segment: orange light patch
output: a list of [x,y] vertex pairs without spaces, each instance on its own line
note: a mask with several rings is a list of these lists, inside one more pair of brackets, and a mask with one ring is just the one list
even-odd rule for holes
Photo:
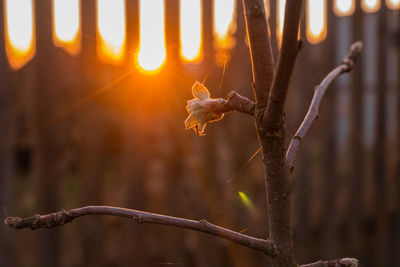
[[395,9],[400,9],[400,0],[386,0],[386,6],[390,9],[397,10]]
[[97,0],[97,53],[100,60],[106,63],[115,64],[117,65],[122,63],[125,57],[126,51],[126,5],[125,0]]
[[33,0],[5,0],[4,3],[5,21],[4,26],[5,24],[6,46],[5,44],[7,58],[10,66],[15,70],[19,69],[22,67],[33,58],[36,49],[35,44],[35,33],[34,12],[33,8],[34,4]]
[[369,13],[377,12],[380,8],[381,4],[381,1],[379,0],[362,0],[361,3],[361,7],[364,12]]
[[79,53],[81,48],[81,27],[80,0],[53,0],[53,42],[57,47],[61,47],[69,53],[75,55]]
[[159,72],[165,64],[166,60],[165,30],[165,13],[164,0],[140,0],[139,3],[140,25],[140,33],[139,50],[137,60],[139,70],[147,74],[154,74]]
[[185,62],[200,62],[202,58],[202,9],[201,0],[180,0],[180,52],[181,58]]
[[280,47],[281,42],[282,38],[283,27],[284,21],[285,8],[286,4],[286,0],[280,0],[276,2],[276,10],[277,14],[276,19],[276,24],[277,28],[276,29],[276,33],[278,45]]
[[214,0],[214,9],[213,32],[214,40],[213,44],[216,51],[216,64],[219,66],[224,66],[230,57],[230,50],[236,45],[236,41],[234,36],[233,36],[236,31],[236,0]]
[[214,42],[214,46],[218,49],[232,49],[235,45],[235,39],[231,36],[236,32],[235,11],[235,0],[214,0],[214,21],[213,26]]
[[333,4],[333,8],[334,12],[337,16],[348,16],[352,15],[355,11],[355,0],[334,0]]
[[311,44],[316,44],[326,39],[327,33],[327,11],[326,0],[307,0],[307,11],[306,16],[307,24],[306,33],[307,39]]

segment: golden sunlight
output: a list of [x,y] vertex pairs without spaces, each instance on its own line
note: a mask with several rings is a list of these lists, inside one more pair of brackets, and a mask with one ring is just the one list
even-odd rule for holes
[[157,73],[162,67],[166,61],[165,29],[165,19],[164,0],[139,0],[140,34],[139,49],[137,61],[140,70],[146,73]]
[[276,20],[276,24],[277,28],[276,29],[276,33],[278,45],[280,47],[282,36],[284,20],[284,16],[285,10],[286,0],[280,0],[276,2],[276,15],[277,13]]
[[355,10],[355,0],[334,0],[333,5],[334,13],[338,16],[348,16],[353,14]]
[[121,64],[125,56],[126,44],[126,23],[125,0],[97,0],[97,52],[99,59],[106,63],[117,64]]
[[15,70],[19,69],[32,59],[35,53],[35,33],[34,12],[33,8],[34,4],[33,0],[4,0],[5,22],[6,53],[10,67],[11,66]]
[[236,0],[214,0],[214,21],[213,25],[214,41],[214,46],[217,50],[222,49],[232,49],[235,45],[235,39],[231,36],[236,32],[235,10],[236,6],[235,5]]
[[400,0],[386,0],[386,6],[391,9],[395,10],[396,9],[400,9]]
[[180,0],[180,54],[183,61],[190,62],[200,62],[202,57],[202,49],[201,51],[202,44],[202,5],[201,0]]
[[327,11],[326,0],[307,0],[307,12],[306,16],[307,24],[306,33],[307,39],[310,43],[315,44],[325,40],[327,33]]
[[377,12],[380,8],[381,2],[380,0],[362,0],[361,2],[361,6],[363,11],[369,13]]
[[269,20],[270,14],[270,0],[264,0],[264,6],[267,20],[268,18]]
[[80,0],[53,0],[53,43],[58,47],[62,48],[74,56],[80,52],[81,44],[81,31],[80,26],[81,22],[80,9]]

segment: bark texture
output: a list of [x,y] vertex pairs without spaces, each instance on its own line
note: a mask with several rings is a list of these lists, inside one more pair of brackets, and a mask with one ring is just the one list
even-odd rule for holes
[[267,206],[269,218],[270,238],[276,245],[278,254],[274,262],[275,266],[296,266],[293,244],[290,217],[290,197],[289,174],[286,167],[285,158],[285,145],[286,127],[284,119],[284,105],[291,75],[299,49],[298,38],[299,19],[303,1],[287,1],[285,11],[285,17],[281,50],[275,76],[268,25],[265,16],[264,3],[260,0],[243,0],[252,66],[253,76],[253,90],[256,101],[255,119],[258,137],[261,145],[265,171],[265,180],[267,195]]

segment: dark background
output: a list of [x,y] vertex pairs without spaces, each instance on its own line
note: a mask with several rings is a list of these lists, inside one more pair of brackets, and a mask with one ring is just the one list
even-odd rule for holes
[[[213,97],[223,97],[233,89],[252,99],[249,54],[246,44],[241,2],[237,3],[236,47],[232,50],[224,72],[222,66],[215,66],[215,52],[212,42],[212,2],[204,0],[204,55],[202,64],[181,64],[179,60],[178,0],[166,0],[167,64],[156,76],[145,75],[136,70],[133,60],[138,44],[138,9],[136,0],[127,0],[127,38],[128,60],[120,68],[102,64],[96,56],[95,0],[82,0],[82,52],[74,58],[52,44],[50,0],[36,0],[36,56],[19,71],[12,71],[8,66],[4,48],[3,10],[0,10],[0,194],[1,216],[28,216],[88,205],[113,205],[195,219],[204,218],[216,224],[259,237],[267,237],[266,200],[263,177],[263,167],[259,155],[248,161],[259,147],[252,119],[240,113],[227,114],[222,121],[207,125],[205,137],[198,137],[191,131],[184,130],[186,100],[191,98],[191,87],[195,80],[202,81],[208,72],[206,83]],[[360,266],[400,266],[400,91],[399,70],[400,14],[383,6],[377,13],[368,14],[361,11],[358,0],[355,15],[338,18],[332,11],[332,1],[328,1],[328,36],[324,42],[314,45],[304,42],[291,83],[287,104],[288,142],[303,119],[316,86],[328,72],[340,62],[352,42],[360,39],[364,41],[365,49],[354,71],[339,78],[331,87],[322,103],[320,115],[303,143],[293,176],[293,219],[296,254],[299,263],[350,256],[360,259]],[[268,258],[260,253],[205,234],[155,225],[138,225],[126,219],[107,217],[86,217],[60,228],[34,231],[26,230],[16,231],[0,226],[0,266],[164,266],[261,266],[267,264]],[[275,31],[275,1],[271,1],[271,24],[274,52],[277,57]],[[239,198],[238,191],[244,192],[252,201],[254,207],[248,208]],[[303,15],[301,32],[304,40],[305,24]]]

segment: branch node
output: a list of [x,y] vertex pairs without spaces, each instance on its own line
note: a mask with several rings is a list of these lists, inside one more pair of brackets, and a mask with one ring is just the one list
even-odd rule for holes
[[341,258],[343,259],[339,259],[324,261],[320,260],[320,261],[308,264],[301,265],[298,267],[357,267],[358,265],[358,260],[354,258]]
[[141,215],[134,215],[133,218],[134,219],[136,223],[141,224],[143,223],[143,219]]
[[354,258],[344,258],[340,260],[339,263],[342,264],[347,267],[351,267],[354,266],[354,267],[358,266],[358,260]]
[[206,227],[209,223],[208,221],[204,219],[200,219],[198,222],[204,226]]
[[302,144],[303,140],[303,138],[301,136],[297,135],[296,135],[292,138],[294,139],[298,139],[300,143],[300,146]]
[[363,48],[363,44],[361,41],[357,41],[359,42],[356,42],[351,45],[349,53],[346,56],[341,63],[341,64],[345,66],[345,67],[343,70],[343,72],[348,72],[352,70]]

